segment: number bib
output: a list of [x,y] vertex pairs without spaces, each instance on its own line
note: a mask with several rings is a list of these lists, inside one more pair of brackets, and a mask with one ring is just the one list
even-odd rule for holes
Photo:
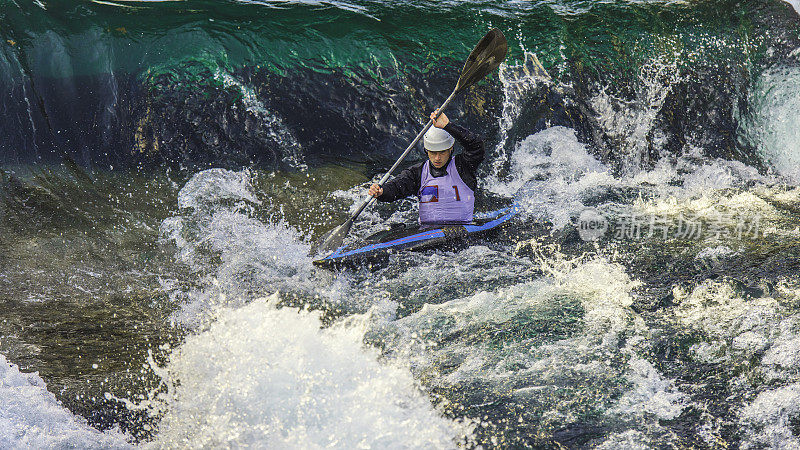
[[463,181],[458,173],[455,163],[455,157],[452,157],[446,167],[446,175],[439,177],[433,177],[430,173],[430,161],[424,164],[421,179],[421,186],[418,193],[420,224],[470,223],[473,219],[474,203],[474,193]]

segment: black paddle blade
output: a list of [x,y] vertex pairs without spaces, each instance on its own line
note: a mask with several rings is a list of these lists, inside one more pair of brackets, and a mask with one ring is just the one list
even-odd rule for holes
[[348,234],[353,222],[353,218],[349,218],[346,222],[330,231],[321,237],[320,241],[316,245],[312,245],[311,251],[308,256],[313,256],[318,254],[331,252],[339,248]]
[[505,58],[508,48],[507,40],[501,31],[495,28],[490,30],[475,47],[467,59],[464,66],[456,87],[456,91],[460,92],[469,86],[480,80],[498,68]]

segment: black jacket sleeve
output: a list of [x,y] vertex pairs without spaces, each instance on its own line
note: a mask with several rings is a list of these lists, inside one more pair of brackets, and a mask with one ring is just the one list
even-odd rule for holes
[[422,171],[422,165],[428,162],[426,160],[404,170],[396,177],[386,182],[383,186],[383,194],[375,199],[384,202],[390,202],[413,195],[417,194],[420,188]]
[[475,134],[464,128],[451,122],[443,129],[454,137],[464,148],[463,152],[455,156],[455,163],[460,176],[466,185],[475,192],[477,188],[476,170],[485,157],[485,148],[483,138],[479,135]]

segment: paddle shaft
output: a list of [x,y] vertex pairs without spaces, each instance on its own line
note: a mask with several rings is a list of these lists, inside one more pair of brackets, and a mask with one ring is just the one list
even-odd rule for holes
[[[425,127],[421,130],[399,158],[389,170],[381,179],[378,184],[382,186],[396,169],[433,124],[433,120],[429,120]],[[351,217],[349,220],[354,221],[357,217],[375,198],[370,196],[367,200],[364,201]],[[438,113],[436,117],[441,114],[457,93],[455,89],[438,109]]]

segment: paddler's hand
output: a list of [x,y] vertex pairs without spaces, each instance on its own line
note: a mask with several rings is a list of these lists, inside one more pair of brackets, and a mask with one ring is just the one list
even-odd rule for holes
[[369,195],[376,198],[382,195],[383,191],[382,187],[377,184],[373,184],[369,189]]
[[450,122],[448,118],[445,113],[441,113],[436,119],[436,113],[437,111],[432,112],[430,118],[433,122],[433,125],[438,128],[443,128]]

